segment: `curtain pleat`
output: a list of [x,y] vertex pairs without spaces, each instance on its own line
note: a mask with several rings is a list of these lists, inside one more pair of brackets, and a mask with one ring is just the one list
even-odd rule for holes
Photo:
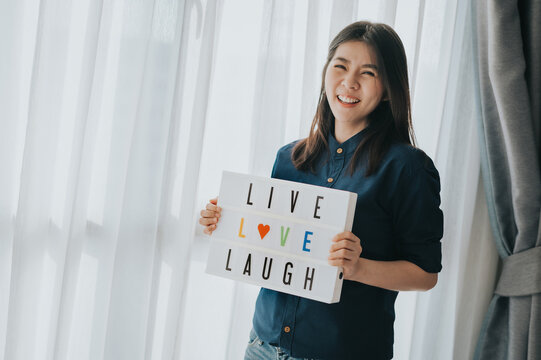
[[254,89],[255,94],[253,108],[251,145],[250,154],[251,158],[250,167],[253,174],[268,176],[267,168],[274,162],[275,152],[283,141],[288,103],[290,96],[288,82],[291,54],[291,38],[294,10],[294,2],[281,0],[273,0],[264,3],[263,18],[259,54],[259,60]]
[[297,132],[289,139],[292,141],[297,139],[303,134],[308,134],[310,129],[311,122],[314,116],[314,109],[316,108],[321,84],[321,72],[324,64],[325,54],[328,43],[321,44],[320,36],[312,36],[326,27],[322,24],[319,16],[321,4],[320,0],[317,0],[308,2],[304,51],[303,66],[303,75],[301,80],[302,88],[299,95],[301,103],[300,115],[298,119],[298,123]]
[[[444,236],[442,240],[443,268],[436,287],[427,293],[419,293],[417,299],[411,348],[409,359],[469,359],[474,351],[474,344],[472,340],[479,328],[482,318],[481,314],[488,304],[497,264],[497,256],[487,229],[489,225],[486,206],[482,195],[483,187],[479,180],[479,150],[476,133],[475,120],[478,115],[476,98],[472,96],[475,89],[473,51],[470,39],[473,31],[468,3],[464,2],[447,3],[447,9],[439,9],[432,5],[426,4],[423,28],[423,33],[430,38],[421,39],[418,71],[416,81],[422,87],[416,88],[414,118],[437,122],[432,127],[436,132],[428,145],[433,147],[435,161],[440,172],[441,184],[442,209],[444,213]],[[448,54],[438,61],[433,52],[435,38],[440,38],[440,54]],[[421,148],[430,151],[432,147],[424,148],[422,141],[428,127],[423,127],[423,131],[418,133]],[[436,23],[434,19],[441,15],[442,10],[446,15],[444,23]],[[476,261],[482,250],[484,261]],[[432,106],[423,106],[432,99]],[[431,88],[433,93],[424,92]]]
[[[29,89],[28,110],[25,131],[23,156],[21,160],[20,184],[14,232],[8,312],[6,345],[4,353],[6,358],[30,358],[41,355],[51,356],[55,339],[56,316],[58,309],[62,254],[67,242],[67,228],[63,213],[70,188],[60,189],[56,187],[69,177],[69,170],[60,167],[71,166],[68,155],[71,150],[71,144],[63,142],[60,136],[63,129],[68,140],[73,137],[73,126],[66,126],[62,111],[65,107],[63,88],[66,80],[62,70],[66,65],[66,47],[69,16],[61,17],[70,11],[70,6],[58,6],[54,13],[46,2],[40,2],[38,21],[33,59],[18,58],[26,65],[31,64],[31,80]],[[59,151],[62,144],[68,152]],[[60,61],[54,61],[58,52]]]
[[[197,225],[197,217],[199,213],[196,208],[201,156],[203,149],[203,139],[205,130],[208,107],[216,48],[216,39],[221,21],[221,1],[207,1],[204,5],[204,10],[199,16],[200,30],[198,37],[200,43],[197,55],[187,54],[188,58],[193,55],[198,62],[196,80],[192,83],[179,83],[182,92],[193,91],[195,95],[194,102],[181,105],[193,107],[191,116],[187,118],[181,116],[181,122],[191,121],[191,127],[189,132],[180,133],[180,138],[188,136],[186,152],[176,152],[182,154],[176,160],[177,172],[175,176],[176,185],[180,190],[181,196],[179,200],[174,202],[173,207],[176,203],[179,208],[173,208],[171,212],[176,213],[179,223],[178,234],[181,241],[176,244],[177,254],[182,253],[181,262],[185,267],[189,262],[189,248],[193,239],[194,229]],[[183,316],[181,312],[177,329],[174,354],[175,358],[180,358],[182,342],[182,330]],[[182,287],[177,288],[184,299],[188,272],[183,270]],[[202,2],[194,1],[195,6],[203,6]],[[185,29],[188,22],[184,19]],[[185,71],[191,71],[188,66]],[[174,261],[171,266],[176,266]],[[188,311],[183,307],[182,311]],[[189,6],[185,9],[189,11]],[[178,130],[183,131],[182,127]]]
[[524,59],[526,63],[525,77],[528,89],[532,118],[532,123],[534,138],[538,153],[538,159],[541,159],[541,95],[541,82],[536,79],[541,79],[541,48],[539,45],[539,40],[537,34],[541,33],[541,5],[538,1],[518,0],[519,17],[520,16],[521,33],[523,42]]

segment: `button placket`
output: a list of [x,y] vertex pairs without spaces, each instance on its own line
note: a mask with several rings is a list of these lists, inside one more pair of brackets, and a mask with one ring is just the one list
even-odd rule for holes
[[337,154],[339,147],[336,152],[332,158],[332,160],[329,165],[329,169],[327,178],[325,182],[328,187],[333,187],[337,180],[343,168],[345,160],[344,152]]
[[283,348],[291,348],[293,339],[293,333],[295,326],[295,320],[297,307],[299,300],[299,298],[293,296],[289,296],[285,306],[285,311],[283,320],[282,325],[280,338],[279,342],[279,346]]

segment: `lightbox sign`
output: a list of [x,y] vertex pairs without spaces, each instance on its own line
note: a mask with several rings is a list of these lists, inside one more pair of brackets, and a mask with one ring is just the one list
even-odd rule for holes
[[300,183],[228,172],[223,172],[218,202],[222,212],[217,228],[212,234],[206,270],[207,273],[254,284],[259,286],[328,303],[339,302],[343,276],[340,267],[330,266],[327,260],[333,237],[338,233],[351,230],[355,208],[357,194],[345,191]]

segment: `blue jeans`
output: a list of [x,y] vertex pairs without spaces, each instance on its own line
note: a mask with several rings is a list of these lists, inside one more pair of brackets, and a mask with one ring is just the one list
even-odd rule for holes
[[245,352],[245,356],[244,360],[310,360],[306,359],[297,358],[289,356],[286,352],[278,347],[272,345],[263,341],[258,337],[253,329],[251,329],[249,337],[249,341]]

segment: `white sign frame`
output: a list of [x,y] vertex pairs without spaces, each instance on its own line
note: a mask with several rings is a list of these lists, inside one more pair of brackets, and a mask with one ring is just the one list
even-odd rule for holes
[[343,279],[342,269],[328,264],[327,259],[333,236],[344,231],[351,231],[357,198],[356,193],[324,187],[289,181],[224,171],[217,204],[223,209],[217,228],[212,234],[207,262],[206,272],[212,274],[327,303],[339,302]]

